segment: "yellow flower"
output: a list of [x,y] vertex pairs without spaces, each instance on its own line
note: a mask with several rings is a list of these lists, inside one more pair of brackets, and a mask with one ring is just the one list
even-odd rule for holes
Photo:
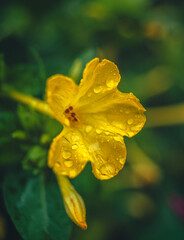
[[113,63],[105,59],[101,63],[97,57],[87,64],[83,74],[83,78],[79,86],[71,79],[62,75],[55,75],[49,78],[47,82],[46,94],[47,98],[47,102],[55,115],[55,118],[64,125],[64,129],[53,141],[49,150],[48,163],[49,167],[53,168],[54,172],[59,175],[65,175],[74,178],[82,171],[88,161],[92,163],[92,170],[95,176],[100,180],[109,179],[115,176],[123,168],[126,158],[126,149],[123,136],[131,137],[138,133],[144,125],[146,120],[144,113],[145,110],[136,97],[131,93],[122,93],[116,89],[121,78],[117,66]]

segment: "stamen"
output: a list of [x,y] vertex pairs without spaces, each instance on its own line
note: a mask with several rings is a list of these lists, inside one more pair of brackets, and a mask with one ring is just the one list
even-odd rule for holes
[[65,113],[68,120],[73,122],[77,122],[78,120],[76,116],[76,113],[74,112],[70,112],[74,109],[72,108],[74,107],[70,106],[63,112]]

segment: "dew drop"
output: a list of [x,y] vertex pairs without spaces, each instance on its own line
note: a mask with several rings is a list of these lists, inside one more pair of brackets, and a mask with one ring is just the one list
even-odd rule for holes
[[114,139],[116,141],[120,141],[120,138],[117,136],[115,136]]
[[94,89],[94,93],[100,93],[102,91],[103,87],[101,86],[96,86]]
[[126,163],[125,162],[125,159],[121,158],[117,160],[122,164]]
[[73,165],[73,161],[71,160],[65,160],[64,163],[66,167],[72,167]]
[[131,128],[132,131],[139,131],[141,128],[141,124],[138,124],[132,127]]
[[115,84],[114,80],[110,79],[109,78],[106,82],[107,87],[112,88],[114,88],[116,84]]
[[85,129],[88,134],[92,129],[92,126],[89,125],[85,127],[87,128]]
[[131,111],[127,109],[125,112],[127,114],[131,113],[129,112]]
[[104,175],[108,177],[114,175],[116,171],[114,166],[115,165],[111,163],[107,163],[103,165],[102,165],[100,169],[99,169],[102,175]]
[[55,165],[56,168],[62,167],[61,166],[60,162],[56,162]]
[[64,159],[67,159],[71,157],[71,153],[66,151],[63,151],[62,155]]
[[105,135],[109,135],[110,133],[106,131],[105,134]]
[[96,133],[99,134],[103,133],[102,132],[102,130],[100,129],[96,129]]
[[73,141],[78,141],[80,139],[79,136],[75,135],[73,135],[72,138]]
[[72,144],[72,149],[75,150],[78,148],[78,145],[74,144],[73,146]]
[[133,123],[133,119],[128,119],[127,123],[130,125]]

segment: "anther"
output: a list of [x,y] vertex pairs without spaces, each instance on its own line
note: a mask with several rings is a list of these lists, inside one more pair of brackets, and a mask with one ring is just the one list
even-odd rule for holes
[[75,117],[76,114],[73,112],[71,114],[72,117]]
[[71,106],[68,108],[71,110],[73,110],[73,107]]
[[69,113],[69,109],[67,109],[66,108],[65,113]]

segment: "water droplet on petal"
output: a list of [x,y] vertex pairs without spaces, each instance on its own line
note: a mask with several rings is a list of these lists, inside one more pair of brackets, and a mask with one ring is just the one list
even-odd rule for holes
[[131,128],[132,131],[139,131],[141,128],[141,124],[138,124],[132,127]]
[[64,163],[66,167],[72,167],[73,165],[73,161],[71,160],[65,160]]
[[80,139],[79,136],[75,135],[73,135],[72,138],[73,141],[78,141]]
[[71,153],[67,151],[63,151],[62,155],[64,159],[67,159],[71,157]]
[[100,93],[102,91],[103,87],[101,86],[96,86],[94,89],[95,94],[96,93]]
[[96,129],[96,133],[99,134],[103,133],[102,132],[102,130],[100,129]]
[[86,125],[86,132],[88,133],[92,130],[92,126],[88,125],[87,127]]
[[61,163],[60,162],[56,162],[55,165],[56,169],[57,168],[61,167]]
[[109,135],[110,133],[106,131],[105,134],[105,135]]
[[114,88],[116,85],[115,81],[111,79],[108,79],[106,82],[107,87],[112,88]]
[[133,123],[133,119],[128,119],[127,123],[130,125]]
[[72,144],[72,149],[75,150],[78,148],[78,145],[74,144],[73,146]]
[[102,165],[100,169],[99,169],[102,175],[104,175],[108,177],[109,177],[113,176],[116,172],[116,170],[114,164],[110,163],[105,163],[107,164]]
[[116,141],[120,141],[120,137],[119,136],[115,136],[114,139]]
[[117,160],[122,164],[126,163],[125,162],[125,159],[121,158]]

